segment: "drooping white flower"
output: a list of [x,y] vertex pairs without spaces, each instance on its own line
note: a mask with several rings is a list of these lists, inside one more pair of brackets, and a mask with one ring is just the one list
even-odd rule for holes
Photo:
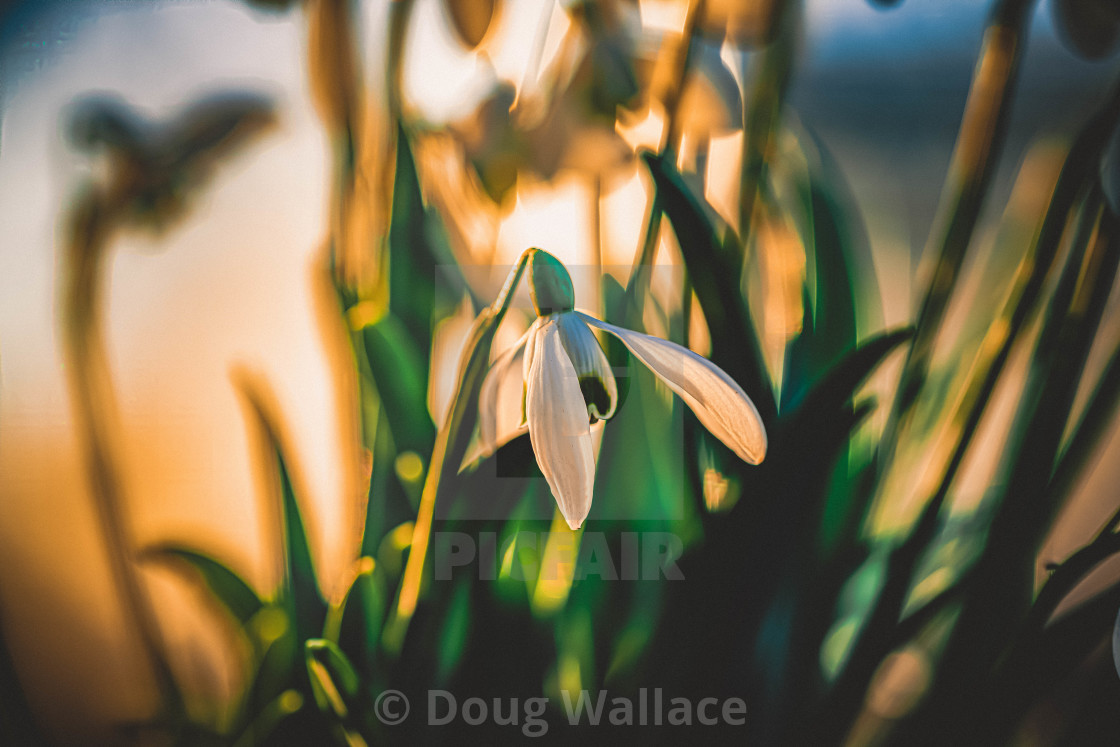
[[574,530],[582,524],[590,509],[595,471],[590,425],[613,416],[617,403],[617,385],[605,354],[590,327],[596,327],[617,337],[634,357],[658,377],[690,407],[702,424],[746,462],[758,465],[766,455],[767,439],[762,421],[752,401],[734,380],[710,361],[675,343],[609,324],[574,309],[574,291],[569,273],[555,257],[545,251],[531,248],[528,269],[531,298],[538,317],[523,337],[495,361],[481,387],[479,437],[484,455],[528,430],[536,459],[567,522]]

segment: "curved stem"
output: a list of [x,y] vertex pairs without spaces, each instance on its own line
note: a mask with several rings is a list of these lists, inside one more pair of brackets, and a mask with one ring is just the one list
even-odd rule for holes
[[460,361],[459,380],[449,413],[439,430],[422,492],[410,548],[395,607],[384,630],[383,644],[391,654],[399,653],[410,620],[418,604],[436,507],[439,496],[446,493],[447,484],[454,481],[476,420],[478,396],[488,366],[491,343],[512,299],[513,293],[524,273],[531,250],[526,250],[509,275],[495,302],[481,313],[471,330]]
[[116,435],[117,413],[105,349],[101,313],[101,288],[105,251],[114,218],[114,198],[93,187],[78,200],[72,214],[65,254],[61,301],[67,374],[74,413],[83,447],[92,496],[105,543],[111,573],[155,677],[164,711],[173,715],[181,710],[181,697],[166,656],[166,646],[157,623],[152,601],[134,566],[132,555],[135,545],[126,516],[123,481]]

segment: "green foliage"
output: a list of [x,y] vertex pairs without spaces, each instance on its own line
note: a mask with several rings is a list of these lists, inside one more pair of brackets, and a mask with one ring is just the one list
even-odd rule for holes
[[265,604],[251,587],[242,579],[227,567],[210,557],[185,547],[166,544],[148,548],[143,555],[148,559],[154,561],[164,559],[170,562],[178,561],[186,564],[198,574],[204,586],[223,606],[240,625],[247,625]]

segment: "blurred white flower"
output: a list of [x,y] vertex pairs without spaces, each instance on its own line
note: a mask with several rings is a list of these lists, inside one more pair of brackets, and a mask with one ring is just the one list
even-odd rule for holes
[[481,388],[479,434],[483,454],[491,454],[502,444],[528,430],[536,458],[563,515],[573,530],[580,526],[590,510],[595,471],[590,425],[613,416],[617,403],[617,387],[608,360],[590,327],[596,327],[616,336],[637,359],[686,402],[706,428],[749,464],[760,464],[767,450],[767,436],[755,406],[739,385],[713,363],[675,343],[612,325],[574,310],[574,291],[568,271],[556,258],[543,250],[531,249],[528,269],[530,293],[538,318],[516,345],[497,358]]

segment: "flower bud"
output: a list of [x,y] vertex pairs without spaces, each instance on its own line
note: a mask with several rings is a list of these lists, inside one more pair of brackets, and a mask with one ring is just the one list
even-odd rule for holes
[[562,263],[552,255],[540,249],[533,249],[529,259],[528,270],[529,287],[531,299],[538,316],[571,311],[574,307],[574,289],[570,275]]

